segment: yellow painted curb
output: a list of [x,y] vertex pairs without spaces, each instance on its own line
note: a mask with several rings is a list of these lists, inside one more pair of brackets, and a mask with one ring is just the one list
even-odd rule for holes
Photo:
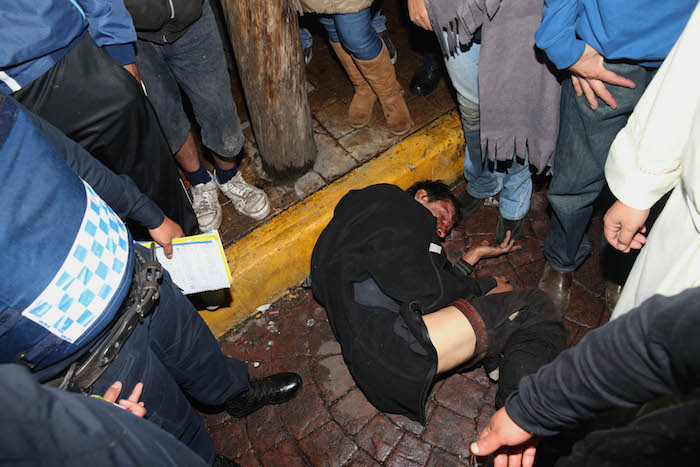
[[202,315],[215,336],[219,337],[239,322],[255,314],[258,306],[276,300],[290,287],[301,283],[308,273],[312,250],[319,235],[331,219],[336,204],[348,191],[379,183],[390,183],[406,188],[417,181],[428,179],[442,180],[450,184],[457,180],[462,174],[464,139],[461,125],[457,111],[452,111],[392,147],[384,153],[356,168],[341,178],[280,213],[227,248],[226,252],[233,278],[231,293],[233,301],[230,307],[221,308],[214,312],[202,311]]

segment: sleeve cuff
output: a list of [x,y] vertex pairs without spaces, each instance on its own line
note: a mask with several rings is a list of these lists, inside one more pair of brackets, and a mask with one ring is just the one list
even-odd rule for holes
[[522,401],[518,390],[517,390],[508,396],[504,405],[506,412],[513,422],[522,429],[535,436],[553,436],[559,433],[558,431],[548,430],[536,423],[529,421],[522,406]]
[[571,32],[546,46],[538,44],[538,47],[542,48],[546,53],[550,61],[560,70],[568,68],[575,63],[583,55],[586,44],[583,40],[577,38],[573,29]]
[[102,47],[119,63],[123,66],[135,63],[136,59],[135,50],[133,43],[126,44],[118,44],[106,45]]
[[467,262],[461,257],[454,266],[455,269],[460,276],[466,277],[472,273],[474,269],[474,266]]

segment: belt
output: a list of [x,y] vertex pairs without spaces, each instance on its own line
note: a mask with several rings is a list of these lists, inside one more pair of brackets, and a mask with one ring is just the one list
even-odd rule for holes
[[129,292],[117,314],[118,318],[96,348],[71,365],[64,373],[45,384],[68,391],[90,394],[94,383],[117,357],[120,350],[137,325],[141,323],[152,311],[159,296],[159,281],[162,277],[162,265],[156,260],[154,243],[150,250],[150,259],[145,260],[139,251],[135,251],[135,258],[133,276]]

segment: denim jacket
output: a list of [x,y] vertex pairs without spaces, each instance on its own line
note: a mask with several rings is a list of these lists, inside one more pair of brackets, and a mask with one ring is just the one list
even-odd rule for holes
[[74,47],[87,31],[97,45],[104,48],[114,58],[123,65],[135,62],[135,55],[132,43],[136,41],[136,36],[131,18],[121,0],[13,0],[0,2],[0,94],[10,94],[29,84],[49,70]]

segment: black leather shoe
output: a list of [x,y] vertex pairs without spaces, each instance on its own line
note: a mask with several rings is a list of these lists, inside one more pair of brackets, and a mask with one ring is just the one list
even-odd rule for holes
[[435,91],[442,75],[442,69],[438,67],[424,65],[418,69],[411,80],[410,91],[415,95],[422,96],[426,96]]
[[607,280],[606,283],[605,298],[606,308],[610,316],[614,310],[619,299],[620,298],[623,286],[620,285],[613,281]]
[[572,272],[563,273],[556,270],[547,262],[542,276],[538,284],[538,288],[549,295],[559,313],[563,317],[568,312],[570,300],[572,284]]
[[262,407],[266,405],[283,403],[289,400],[297,394],[303,385],[301,378],[298,374],[289,372],[284,372],[265,377],[261,379],[249,381],[249,386],[241,393],[228,400],[225,404],[226,411],[234,417],[243,418]]

